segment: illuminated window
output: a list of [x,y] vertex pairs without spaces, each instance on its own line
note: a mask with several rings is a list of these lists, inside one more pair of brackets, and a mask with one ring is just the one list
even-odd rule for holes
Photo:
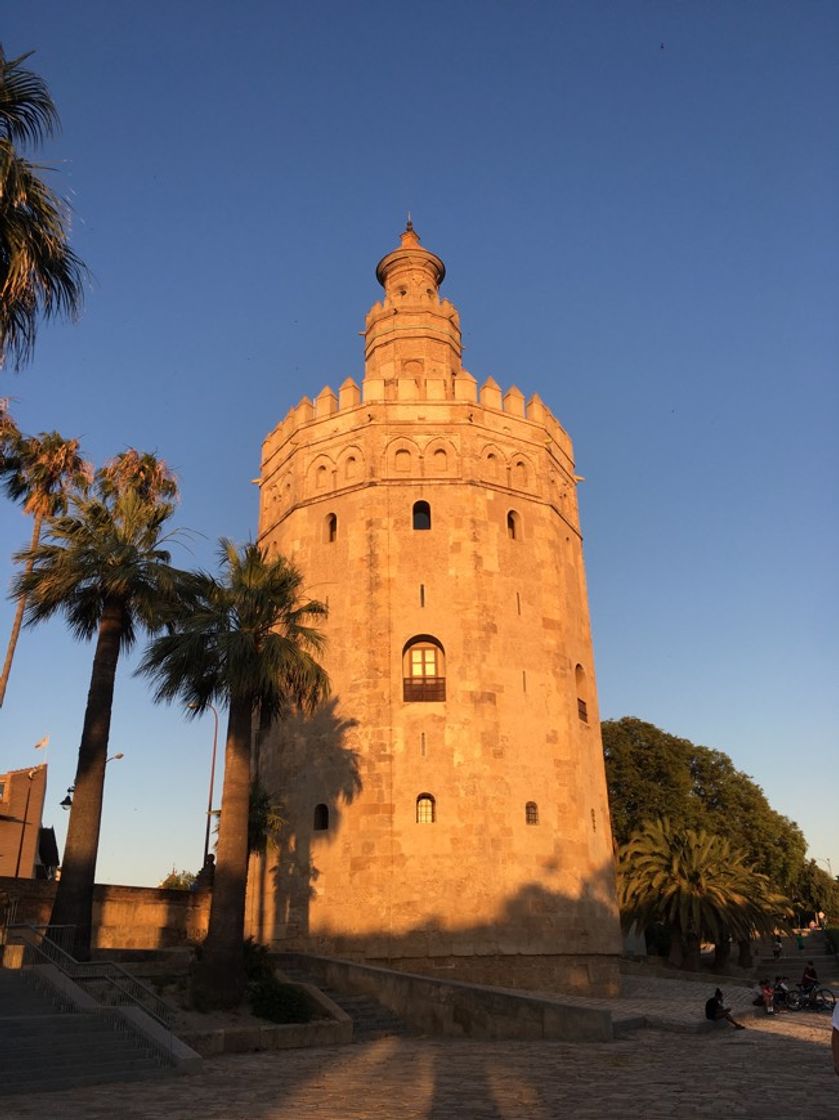
[[413,504],[412,519],[413,530],[431,530],[431,515],[429,502],[424,501],[418,501]]
[[446,697],[444,655],[443,646],[434,638],[427,635],[421,635],[410,640],[403,649],[403,700],[408,701],[443,701]]
[[326,804],[321,803],[316,806],[314,810],[313,821],[313,827],[314,831],[326,831],[329,827],[329,810]]
[[436,803],[434,797],[428,793],[424,793],[419,795],[416,801],[416,822],[422,824],[430,824],[435,823],[436,815]]
[[538,825],[539,819],[538,804],[532,801],[528,801],[525,806],[525,817],[527,825]]
[[337,537],[337,515],[330,513],[326,519],[326,539],[327,543],[333,543]]
[[519,514],[515,511],[510,510],[507,515],[507,531],[509,539],[516,540],[521,538],[521,526]]

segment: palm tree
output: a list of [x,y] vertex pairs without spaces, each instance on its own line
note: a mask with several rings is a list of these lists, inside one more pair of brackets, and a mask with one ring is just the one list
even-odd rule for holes
[[0,46],[0,368],[10,354],[17,369],[32,357],[38,318],[62,314],[75,317],[82,306],[87,269],[68,244],[68,209],[39,175],[44,169],[31,163],[17,152],[16,144],[38,145],[58,129],[58,113],[44,80],[23,66],[29,54],[8,60]]
[[[13,500],[22,502],[24,511],[34,518],[27,570],[31,570],[33,553],[39,543],[44,519],[56,517],[66,511],[70,492],[75,489],[82,490],[92,482],[92,467],[78,454],[79,440],[66,440],[57,432],[42,433],[38,436],[26,437],[19,432],[9,416],[0,430],[3,447],[0,453],[0,478],[6,494]],[[26,596],[19,596],[0,681],[0,708],[4,701],[10,673],[26,607]]]
[[180,615],[170,623],[170,632],[152,640],[137,672],[156,680],[156,701],[183,700],[191,717],[201,712],[212,702],[229,707],[221,814],[219,824],[216,867],[207,940],[193,979],[193,998],[198,1006],[230,1007],[240,1003],[245,985],[243,941],[248,858],[252,728],[255,720],[282,717],[296,710],[313,710],[328,693],[328,678],[314,657],[323,647],[323,636],[307,622],[325,616],[326,608],[319,602],[301,599],[302,576],[284,557],[269,558],[256,544],[247,544],[240,552],[230,540],[221,540],[222,579],[198,572],[186,579]]
[[674,938],[671,959],[690,968],[698,967],[701,942],[707,940],[718,944],[732,936],[736,939],[750,938],[755,932],[771,932],[788,912],[788,902],[772,890],[768,879],[747,865],[745,854],[732,848],[730,841],[702,830],[678,829],[667,818],[645,823],[618,852],[618,896],[624,928],[637,924],[642,929],[658,921],[669,927]]
[[[140,629],[157,632],[177,590],[177,574],[163,545],[162,529],[174,510],[173,497],[148,497],[127,478],[115,488],[106,469],[98,471],[91,492],[71,495],[69,513],[46,522],[45,541],[17,557],[28,566],[15,582],[16,595],[27,597],[27,621],[37,623],[61,611],[75,636],[81,639],[97,638],[80,746],[64,860],[50,924],[74,926],[74,956],[89,959],[93,892],[115,676],[120,652],[132,646]],[[175,486],[167,475],[167,489]]]

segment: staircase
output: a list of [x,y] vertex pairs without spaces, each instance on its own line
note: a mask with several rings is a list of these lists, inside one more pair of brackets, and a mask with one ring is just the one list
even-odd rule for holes
[[57,1090],[109,1081],[132,1080],[159,1076],[166,1071],[158,1054],[126,1029],[119,1016],[112,1011],[61,1011],[49,995],[35,986],[28,971],[0,968],[0,1095]]
[[276,961],[284,976],[290,980],[314,986],[341,1008],[353,1020],[353,1042],[365,1042],[392,1036],[402,1036],[410,1033],[408,1026],[400,1018],[371,996],[344,994],[324,985],[313,972],[308,970],[304,962],[295,957],[280,956]]

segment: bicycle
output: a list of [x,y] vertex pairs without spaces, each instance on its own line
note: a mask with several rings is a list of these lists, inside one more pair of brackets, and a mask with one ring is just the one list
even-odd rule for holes
[[803,1009],[832,1012],[836,1003],[836,998],[831,989],[824,987],[815,987],[808,989],[804,989],[799,985],[797,990],[790,990],[787,995],[786,1004],[789,1009],[794,1011]]

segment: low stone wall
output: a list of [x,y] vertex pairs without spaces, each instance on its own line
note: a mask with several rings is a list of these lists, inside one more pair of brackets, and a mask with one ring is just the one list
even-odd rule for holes
[[[210,893],[98,884],[94,888],[93,920],[94,932],[93,947],[103,949],[149,949],[170,948],[202,940],[206,936],[209,913]],[[57,886],[53,882],[0,877],[0,898],[4,893],[17,900],[15,921],[48,924]]]
[[386,959],[367,958],[365,962],[379,967],[426,975],[450,981],[535,991],[566,992],[583,995],[614,996],[620,993],[620,969],[618,956],[591,954],[497,954],[421,957],[405,957]]
[[283,958],[298,961],[308,971],[315,974],[322,982],[338,991],[372,996],[414,1029],[428,1034],[489,1040],[512,1039],[524,1040],[549,1039],[577,1042],[610,1041],[613,1037],[612,1020],[610,1011],[567,1005],[561,1001],[522,992],[440,979],[338,959],[302,954],[291,954]]

